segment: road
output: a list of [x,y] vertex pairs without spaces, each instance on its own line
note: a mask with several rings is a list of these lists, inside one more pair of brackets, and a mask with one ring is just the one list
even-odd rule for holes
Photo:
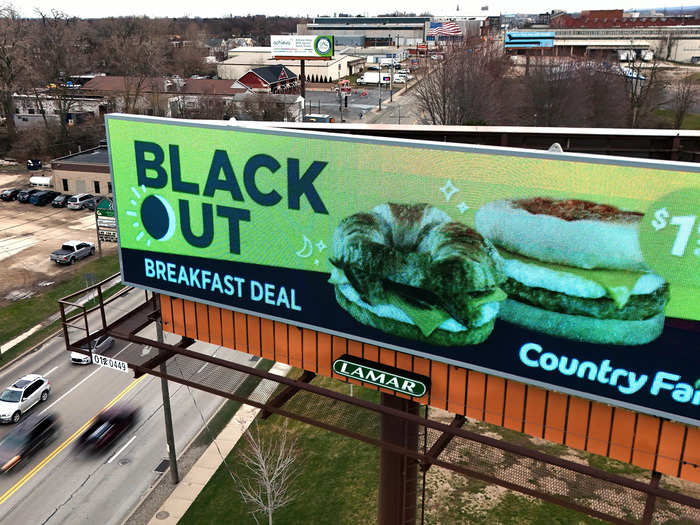
[[[158,476],[154,469],[168,456],[165,440],[160,381],[158,377],[146,376],[133,380],[133,372],[125,373],[92,365],[71,365],[62,338],[53,338],[41,348],[0,371],[0,386],[4,387],[25,374],[37,372],[47,376],[52,385],[51,395],[46,403],[35,406],[29,413],[52,411],[58,415],[62,426],[57,438],[45,448],[0,478],[0,524],[87,523],[117,524],[127,517]],[[95,414],[115,401],[127,402],[140,407],[140,421],[105,454],[98,457],[86,457],[75,449],[74,442]],[[178,455],[203,426],[202,418],[208,419],[223,402],[222,398],[201,391],[191,391],[177,383],[170,383],[170,395]],[[144,292],[134,290],[115,302],[108,312],[108,318],[115,318],[144,301]],[[198,342],[191,349],[240,362],[250,361],[248,355]],[[114,347],[106,354],[116,358],[128,348],[133,351],[133,343],[116,341]],[[0,438],[12,430],[13,425],[1,425]],[[166,342],[176,342],[179,338],[166,335]],[[195,376],[202,372],[202,368],[186,372]],[[179,366],[172,359],[168,366]],[[154,333],[145,332],[146,337],[154,337]],[[147,347],[143,352],[153,351]]]

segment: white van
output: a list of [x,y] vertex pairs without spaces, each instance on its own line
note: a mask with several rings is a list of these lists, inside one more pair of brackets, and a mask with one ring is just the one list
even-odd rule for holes
[[67,208],[75,210],[82,209],[86,203],[96,200],[92,194],[83,193],[81,194],[75,195],[70,198],[67,203]]

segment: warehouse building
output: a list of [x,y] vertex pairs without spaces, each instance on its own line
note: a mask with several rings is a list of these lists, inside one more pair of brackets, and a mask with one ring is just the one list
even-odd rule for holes
[[95,195],[112,196],[112,187],[110,174],[108,150],[105,144],[100,146],[77,153],[52,160],[51,167],[53,174],[54,189],[59,192],[75,194],[84,193],[91,193]]

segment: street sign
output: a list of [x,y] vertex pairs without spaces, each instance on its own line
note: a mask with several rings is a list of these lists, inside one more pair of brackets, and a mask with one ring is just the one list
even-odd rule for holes
[[115,217],[113,206],[111,200],[107,198],[103,198],[99,203],[96,209],[96,214],[101,217],[111,217],[111,218]]
[[113,369],[122,372],[127,373],[129,372],[128,365],[125,361],[123,361],[96,354],[93,353],[93,362],[99,366]]

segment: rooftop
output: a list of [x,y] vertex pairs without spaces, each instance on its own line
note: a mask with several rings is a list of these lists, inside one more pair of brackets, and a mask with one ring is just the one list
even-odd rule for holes
[[52,160],[52,162],[67,162],[81,164],[85,164],[108,165],[109,163],[108,151],[106,146],[100,146],[88,150]]

